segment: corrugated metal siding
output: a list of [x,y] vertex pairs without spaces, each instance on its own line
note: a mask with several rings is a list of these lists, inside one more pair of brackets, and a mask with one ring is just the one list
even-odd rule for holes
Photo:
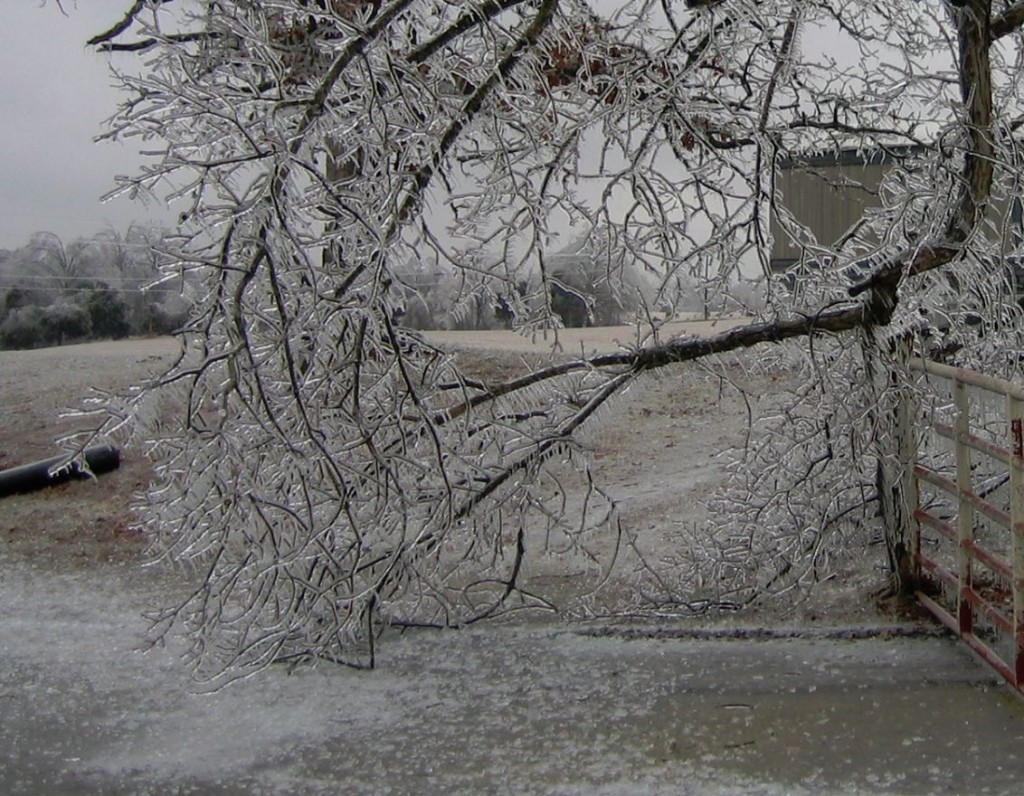
[[[884,152],[864,153],[847,150],[781,163],[776,175],[776,186],[780,193],[779,201],[812,233],[813,239],[795,243],[774,217],[771,221],[773,267],[780,270],[806,259],[815,259],[814,244],[831,249],[862,217],[867,209],[880,206],[877,190],[886,171],[894,166],[895,158],[912,157],[921,151],[914,147],[896,147]],[[1019,197],[1011,202],[1005,199],[994,201],[986,214],[990,224],[1002,234],[1004,254],[1008,255],[1019,248],[1024,237],[1024,211]]]
[[[829,167],[781,169],[777,175],[776,184],[781,194],[781,200],[797,220],[809,228],[819,245],[832,246],[862,217],[866,208],[878,206],[877,189],[882,179],[884,166],[878,164],[862,165],[853,164]],[[801,259],[803,248],[792,241],[774,217],[771,224],[773,241],[772,260],[792,261]]]

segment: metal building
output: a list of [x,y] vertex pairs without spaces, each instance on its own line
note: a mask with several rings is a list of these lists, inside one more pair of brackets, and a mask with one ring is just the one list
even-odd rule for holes
[[[815,268],[850,234],[866,212],[881,205],[878,189],[886,173],[895,165],[923,154],[925,148],[918,146],[893,146],[870,151],[847,149],[789,159],[781,162],[776,172],[776,188],[785,207],[799,224],[807,228],[814,240],[795,241],[773,215],[770,224],[772,239],[771,268],[774,273],[794,272],[795,267]],[[993,226],[1002,231],[1003,251],[1019,296],[1024,294],[1024,259],[1018,253],[1024,245],[1024,204],[1020,198],[1014,198],[1011,203],[997,200],[989,212]]]
[[[788,211],[813,234],[814,239],[824,248],[831,249],[846,236],[869,208],[880,206],[878,188],[886,172],[896,163],[920,153],[921,148],[904,146],[866,152],[850,149],[781,161],[776,174],[776,186]],[[819,255],[814,248],[792,240],[774,215],[771,220],[772,247],[771,266],[775,273],[785,272],[795,265],[816,259]]]

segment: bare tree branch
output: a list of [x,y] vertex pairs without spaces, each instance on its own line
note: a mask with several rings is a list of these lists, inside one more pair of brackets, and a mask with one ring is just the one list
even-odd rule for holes
[[[146,0],[135,0],[131,7],[126,11],[122,19],[107,30],[89,39],[86,43],[91,46],[99,46],[103,49],[121,49],[121,45],[110,46],[116,38],[134,25],[145,8],[153,3]],[[167,5],[174,0],[157,0],[156,5]],[[145,47],[139,47],[134,49],[145,49]]]
[[992,40],[994,41],[1016,32],[1024,25],[1024,2],[1016,2],[1008,7],[1001,13],[991,21],[990,34]]

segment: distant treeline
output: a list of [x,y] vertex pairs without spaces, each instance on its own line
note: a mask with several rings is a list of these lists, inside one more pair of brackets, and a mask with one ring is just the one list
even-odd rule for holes
[[[95,236],[66,242],[51,232],[35,232],[25,246],[12,251],[0,250],[0,349],[27,349],[93,340],[168,334],[184,326],[191,309],[178,281],[155,284],[167,263],[166,230],[153,226],[131,226],[123,235],[111,229]],[[486,283],[473,284],[464,273],[410,263],[396,271],[392,287],[396,322],[408,328],[474,330],[512,328],[532,318],[553,316],[565,327],[608,326],[643,320],[648,309],[670,317],[680,311],[700,311],[706,315],[746,308],[760,300],[756,289],[740,285],[698,289],[695,282],[680,277],[676,296],[655,299],[635,263],[622,255],[612,256],[578,242],[547,258],[547,273],[498,288]]]
[[12,251],[0,250],[0,349],[25,349],[102,339],[166,334],[181,326],[188,317],[188,304],[173,285],[150,286],[160,276],[163,259],[161,244],[167,232],[156,226],[131,226],[123,235],[112,230],[87,238],[66,242],[51,232],[35,232],[25,246]]

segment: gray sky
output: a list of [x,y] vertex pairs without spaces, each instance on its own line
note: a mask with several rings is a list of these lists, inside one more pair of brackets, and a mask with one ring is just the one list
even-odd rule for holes
[[130,222],[169,218],[166,211],[121,199],[101,204],[100,197],[115,186],[114,175],[133,173],[140,160],[136,144],[94,143],[105,119],[114,113],[121,95],[113,89],[109,57],[90,52],[84,42],[119,19],[130,2],[119,0],[64,0],[65,17],[53,0],[0,0],[0,249],[21,247],[34,231],[49,230],[66,239],[91,235],[111,225],[122,232]]

